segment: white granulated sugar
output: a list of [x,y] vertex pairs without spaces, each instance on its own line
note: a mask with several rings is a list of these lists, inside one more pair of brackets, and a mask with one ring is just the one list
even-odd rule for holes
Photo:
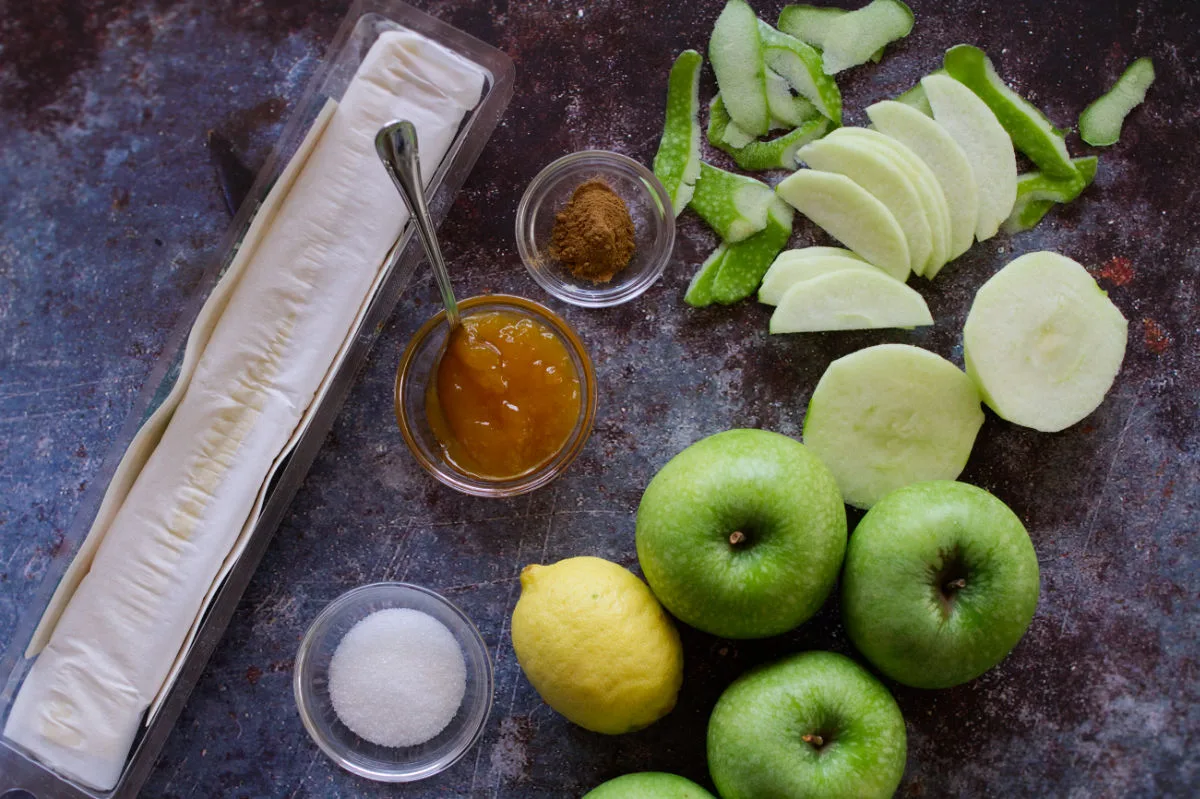
[[336,648],[329,667],[329,692],[337,717],[358,736],[380,746],[395,747],[413,746],[426,742],[442,731],[456,714],[466,691],[466,663],[458,642],[448,628],[430,615],[411,609],[392,608],[374,612],[353,626]]

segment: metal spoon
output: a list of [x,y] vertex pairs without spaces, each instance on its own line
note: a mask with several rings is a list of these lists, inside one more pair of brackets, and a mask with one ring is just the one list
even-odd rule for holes
[[447,321],[450,330],[457,328],[461,322],[449,275],[438,244],[433,223],[427,209],[418,155],[417,132],[410,121],[394,121],[381,128],[375,138],[376,151],[401,195],[417,227],[426,255],[432,266],[445,308]]

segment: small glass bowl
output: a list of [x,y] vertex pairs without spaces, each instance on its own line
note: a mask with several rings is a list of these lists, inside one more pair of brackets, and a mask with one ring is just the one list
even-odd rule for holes
[[488,479],[460,471],[447,462],[428,421],[425,408],[425,392],[434,375],[449,332],[444,310],[424,324],[413,336],[401,359],[396,376],[394,399],[396,417],[404,440],[420,465],[443,484],[470,495],[486,497],[510,497],[525,493],[545,485],[563,472],[583,448],[592,429],[597,401],[597,384],[592,364],[579,337],[561,317],[538,303],[521,297],[497,294],[472,297],[457,304],[464,318],[474,312],[507,311],[536,319],[557,335],[569,354],[579,376],[581,392],[580,414],[575,426],[559,451],[539,467],[520,476],[502,479]]
[[[675,236],[675,219],[669,196],[660,181],[643,165],[625,156],[608,151],[588,150],[564,156],[543,169],[528,186],[516,211],[516,240],[519,253],[532,278],[544,289],[560,300],[584,307],[608,307],[626,302],[642,294],[663,274],[673,249]],[[620,196],[628,208],[635,228],[636,247],[631,263],[606,283],[597,283],[577,278],[547,252],[556,217],[579,185],[593,178],[601,178]]]
[[[484,639],[469,618],[451,602],[431,590],[405,583],[376,583],[353,589],[334,600],[314,620],[302,640],[294,665],[294,691],[299,713],[307,731],[322,751],[341,767],[353,773],[380,782],[408,782],[427,778],[445,770],[462,757],[479,739],[491,709],[494,690],[493,668]],[[446,626],[458,641],[466,664],[466,692],[457,713],[444,730],[426,743],[410,747],[383,747],[360,738],[338,719],[328,692],[328,668],[333,655],[345,634],[357,623],[376,611],[391,608],[411,608],[428,614]]]

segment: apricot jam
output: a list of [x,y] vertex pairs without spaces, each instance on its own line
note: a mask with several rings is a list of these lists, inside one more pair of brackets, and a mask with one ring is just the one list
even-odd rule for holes
[[487,479],[506,479],[524,475],[544,464],[564,447],[580,418],[582,401],[580,375],[565,345],[551,329],[538,320],[514,311],[485,311],[464,316],[461,326],[452,332],[435,375],[426,392],[426,415],[447,461],[460,471]]

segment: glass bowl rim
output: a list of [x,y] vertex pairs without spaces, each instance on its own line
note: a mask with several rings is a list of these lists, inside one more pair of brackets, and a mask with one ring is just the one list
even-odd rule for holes
[[[446,771],[476,745],[482,736],[494,704],[495,680],[492,657],[479,629],[465,612],[449,599],[434,590],[416,584],[399,581],[381,581],[356,587],[344,592],[328,603],[308,626],[303,636],[293,664],[293,691],[298,713],[309,736],[323,753],[344,770],[376,782],[393,783],[415,782]],[[465,634],[461,636],[451,628],[456,640],[464,638],[470,641],[482,656],[484,667],[480,675],[485,687],[482,711],[475,729],[462,742],[429,761],[425,766],[404,771],[382,772],[363,767],[345,757],[319,729],[312,710],[312,688],[302,676],[317,640],[316,635],[338,612],[353,606],[367,595],[387,590],[401,594],[421,594],[448,610],[457,621],[455,626]]]
[[[557,299],[580,307],[601,308],[623,304],[641,295],[663,275],[673,253],[676,234],[673,205],[666,189],[654,173],[638,161],[617,152],[598,149],[588,149],[567,154],[551,162],[530,181],[518,205],[515,218],[515,235],[518,252],[527,271],[538,285]],[[540,199],[551,181],[565,172],[597,162],[632,172],[654,201],[660,213],[656,214],[665,239],[661,253],[651,267],[627,282],[614,281],[608,289],[578,289],[558,279],[543,266],[544,260],[532,243],[531,210],[535,198]]]
[[429,458],[417,441],[404,410],[405,389],[409,384],[407,377],[420,347],[436,329],[446,324],[446,313],[444,308],[430,318],[413,334],[402,355],[396,373],[393,396],[394,411],[399,428],[409,450],[422,468],[440,482],[465,494],[482,497],[512,497],[530,492],[551,482],[571,464],[586,445],[593,428],[598,398],[598,386],[593,363],[578,334],[563,318],[545,306],[527,298],[505,294],[480,294],[458,302],[459,310],[468,310],[481,305],[493,304],[515,307],[549,325],[583,366],[580,378],[582,384],[581,421],[577,434],[541,467],[518,477],[504,480],[488,480],[460,473],[438,459]]

